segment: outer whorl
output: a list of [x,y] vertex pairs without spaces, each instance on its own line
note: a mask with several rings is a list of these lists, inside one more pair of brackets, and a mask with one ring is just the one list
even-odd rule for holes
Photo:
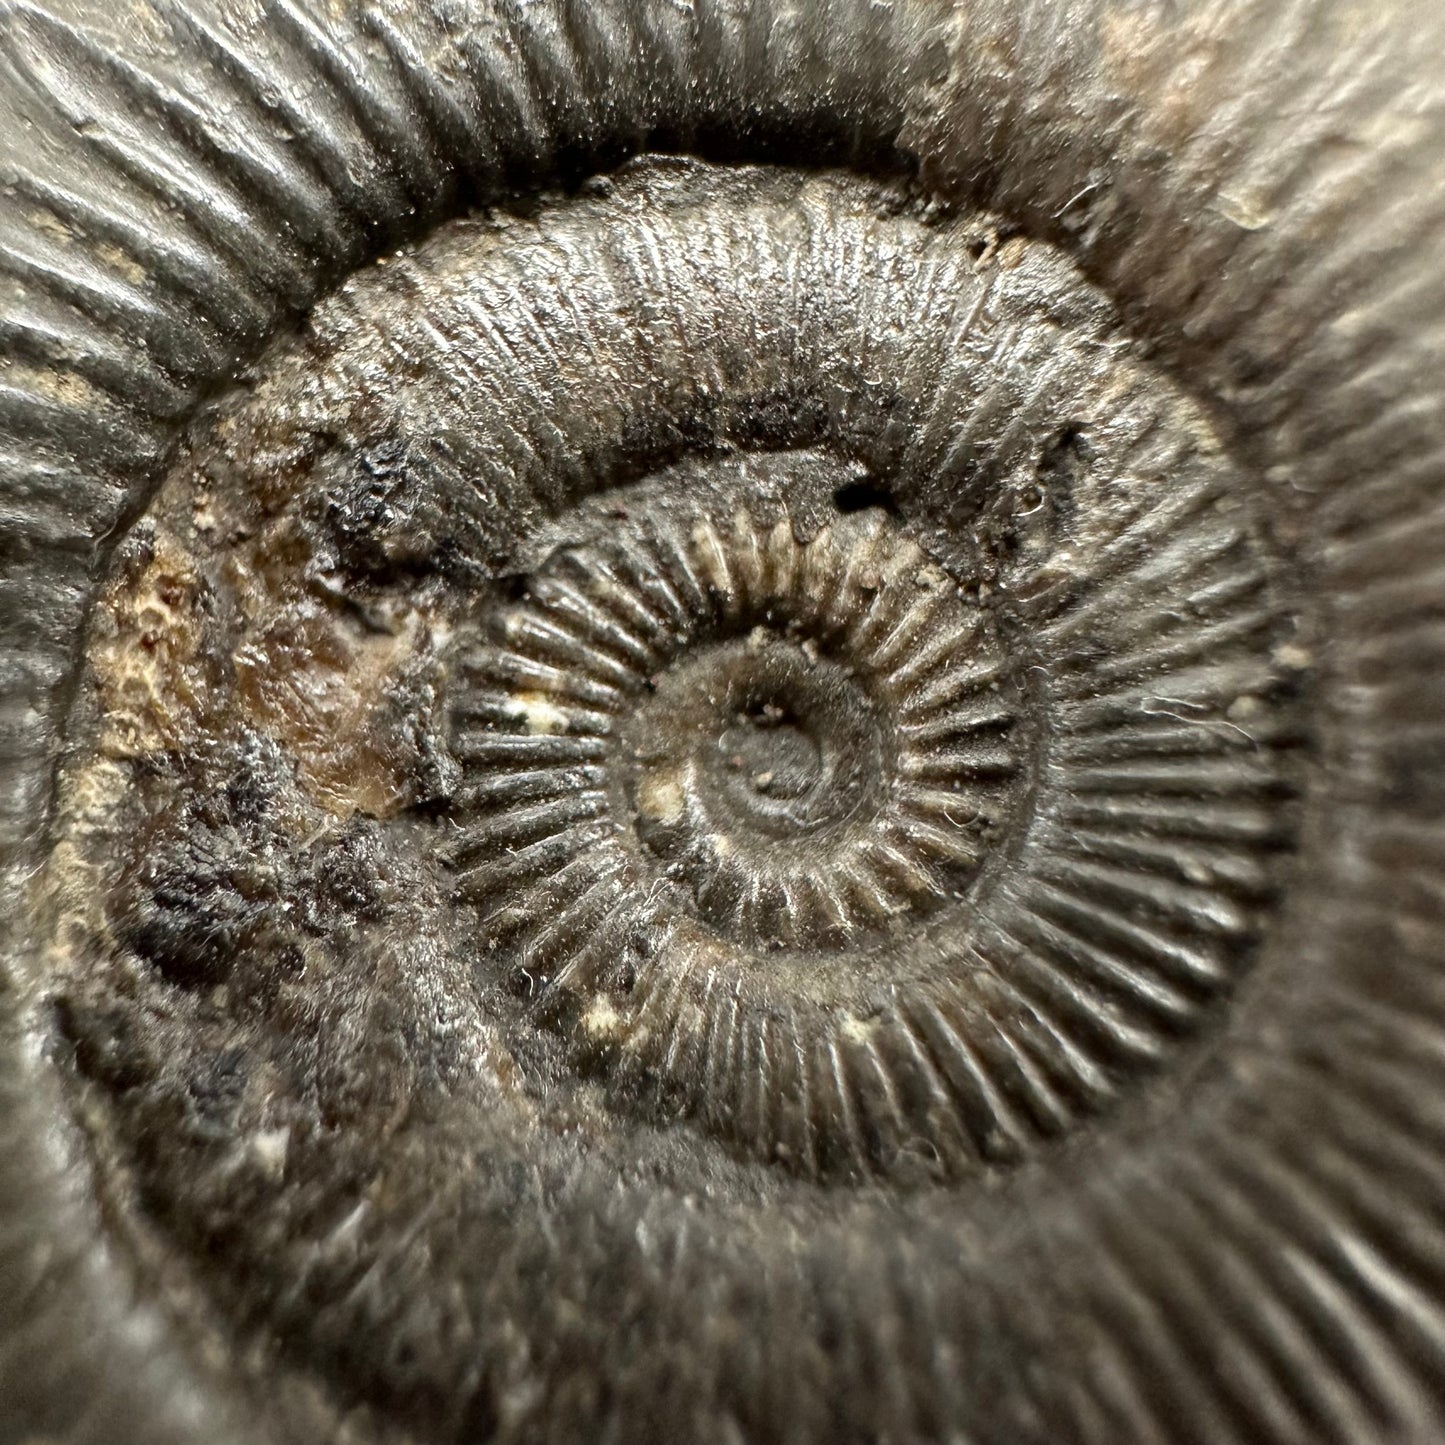
[[1405,0],[1368,19],[1347,4],[773,3],[148,3],[117,21],[70,1],[0,5],[0,819],[16,903],[3,955],[0,1437],[119,1441],[804,1440],[1430,1442],[1445,1436],[1442,1181],[1440,444],[1445,439],[1441,19]]

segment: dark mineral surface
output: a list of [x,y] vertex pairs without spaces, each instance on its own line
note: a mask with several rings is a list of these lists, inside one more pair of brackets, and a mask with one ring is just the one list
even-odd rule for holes
[[1445,1439],[1445,819],[1445,15],[1426,3],[825,0],[143,1],[122,11],[0,2],[0,845],[7,886],[0,973],[0,1442],[415,1442],[1421,1442]]

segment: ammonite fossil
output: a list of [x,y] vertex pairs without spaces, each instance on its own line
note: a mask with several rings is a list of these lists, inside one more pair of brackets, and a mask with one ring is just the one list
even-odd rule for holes
[[1190,0],[534,0],[150,0],[113,15],[86,0],[0,4],[0,809],[8,893],[0,1047],[0,1439],[130,1441],[1431,1442],[1445,1437],[1442,802],[1445,361],[1445,11],[1417,2]]

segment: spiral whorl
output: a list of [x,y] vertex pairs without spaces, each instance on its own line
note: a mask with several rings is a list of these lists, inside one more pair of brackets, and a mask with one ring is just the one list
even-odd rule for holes
[[[877,516],[840,521],[800,544],[786,515],[765,528],[741,510],[721,524],[700,516],[684,532],[633,533],[621,547],[567,553],[529,584],[528,598],[493,619],[494,642],[472,664],[459,753],[478,784],[469,796],[482,818],[463,829],[458,855],[477,862],[476,888],[508,900],[517,882],[544,886],[545,897],[568,896],[561,878],[630,868],[632,857],[591,857],[594,825],[620,797],[636,817],[637,838],[692,895],[698,912],[722,932],[756,947],[848,940],[925,901],[943,897],[952,868],[965,880],[977,865],[1001,783],[1015,770],[1005,743],[1011,710],[996,697],[1003,662],[980,617],[944,595],[945,578]],[[529,927],[556,924],[579,937],[588,931],[582,916],[551,920],[541,898],[520,897],[506,907]],[[504,875],[494,866],[503,839],[518,863]],[[656,928],[645,915],[631,926]]]
[[1439,901],[1441,295],[1439,17],[1423,1],[1143,4],[513,0],[151,0],[108,18],[86,0],[0,0],[0,837],[18,899],[0,994],[0,1290],[24,1323],[0,1349],[0,1431],[103,1440],[504,1440],[1435,1441],[1441,1432]]

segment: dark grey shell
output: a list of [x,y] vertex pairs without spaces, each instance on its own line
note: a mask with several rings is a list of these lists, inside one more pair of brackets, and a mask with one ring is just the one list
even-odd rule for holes
[[[1426,1441],[1445,1435],[1441,1037],[1445,333],[1445,17],[1431,4],[828,1],[739,5],[722,0],[43,5],[2,2],[0,10],[0,822],[8,899],[0,1028],[0,1437],[107,1441],[432,1440]],[[184,726],[145,732],[153,695],[190,667]]]

